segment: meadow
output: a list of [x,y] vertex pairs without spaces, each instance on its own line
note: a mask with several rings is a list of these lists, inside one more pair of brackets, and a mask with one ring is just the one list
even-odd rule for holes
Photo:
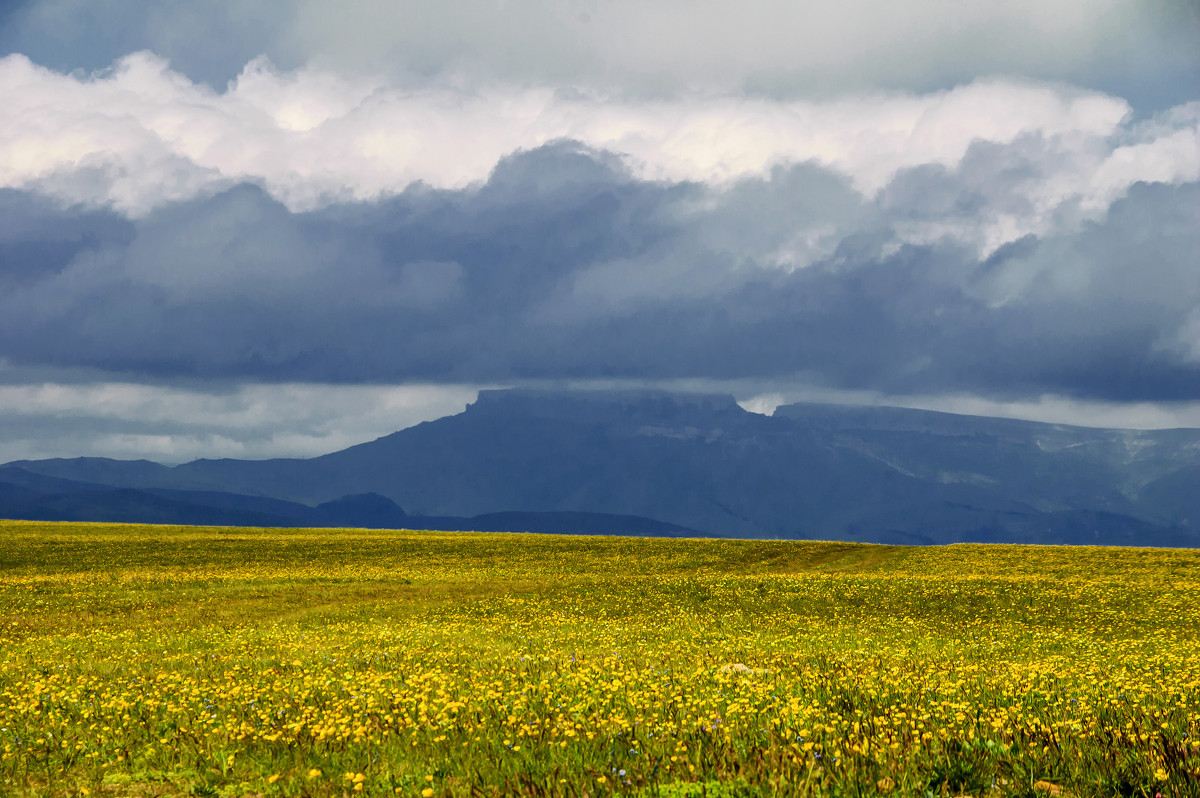
[[1200,551],[964,545],[922,548],[798,542],[650,539],[359,530],[235,529],[0,521],[0,795],[438,796],[501,795],[634,796],[1200,796]]

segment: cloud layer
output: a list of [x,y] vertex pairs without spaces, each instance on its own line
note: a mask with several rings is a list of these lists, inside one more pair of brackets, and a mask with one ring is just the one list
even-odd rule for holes
[[472,86],[500,84],[583,87],[652,97],[698,90],[788,98],[837,96],[849,92],[898,89],[927,92],[998,74],[1066,82],[1130,97],[1139,108],[1162,108],[1193,97],[1200,70],[1200,16],[1191,0],[975,0],[966,4],[932,0],[845,0],[834,4],[812,0],[659,0],[458,0],[434,4],[417,0],[265,0],[255,3],[215,0],[95,2],[91,0],[25,0],[0,11],[0,52],[19,52],[61,71],[98,69],[135,50],[153,50],[192,78],[220,88],[249,60],[263,53],[288,69],[315,64],[344,73],[382,75],[409,87],[449,81]]
[[476,396],[475,386],[341,386],[290,384],[175,386],[103,381],[0,384],[0,463],[23,459],[88,456],[138,458],[175,463],[202,457],[310,457],[338,450],[420,422],[462,411]]
[[[809,162],[840,174],[870,200],[913,169],[957,171],[991,207],[949,210],[932,226],[914,222],[905,240],[929,241],[949,233],[989,251],[1029,233],[1043,234],[1062,214],[1096,216],[1136,181],[1179,183],[1200,178],[1200,104],[1185,105],[1134,125],[1124,100],[1079,90],[1011,81],[984,81],[928,95],[874,95],[819,102],[705,96],[669,101],[633,101],[531,89],[486,92],[408,91],[310,69],[281,73],[262,60],[250,63],[223,94],[193,83],[150,53],[138,53],[91,77],[57,74],[16,55],[0,59],[0,93],[8,112],[0,134],[0,187],[31,190],[70,203],[109,207],[139,217],[167,203],[204,197],[242,182],[255,183],[293,210],[308,210],[341,200],[371,200],[396,195],[417,181],[439,189],[480,185],[510,153],[568,139],[618,156],[629,173],[643,181],[698,182],[725,188],[744,178],[767,176],[774,167]],[[929,203],[925,197],[904,197],[902,186],[891,193],[897,202]]]
[[849,175],[812,163],[775,167],[769,174],[716,186],[643,180],[610,154],[573,143],[556,143],[506,157],[481,186],[439,190],[418,184],[389,199],[294,212],[257,186],[242,184],[209,196],[162,206],[135,220],[112,211],[62,210],[26,192],[10,190],[0,200],[27,215],[5,246],[33,256],[7,264],[0,306],[0,355],[18,364],[81,367],[159,378],[191,377],[350,382],[438,381],[464,383],[567,378],[782,378],[799,375],[836,387],[904,392],[962,391],[1014,396],[1051,392],[1105,399],[1172,400],[1200,397],[1200,287],[1192,277],[1200,244],[1200,183],[1137,183],[1103,211],[1084,212],[1078,200],[1053,209],[1051,227],[993,247],[985,234],[1007,208],[1019,217],[1048,162],[1044,138],[1005,144],[975,143],[954,168],[936,164],[903,169],[873,197],[860,192]]

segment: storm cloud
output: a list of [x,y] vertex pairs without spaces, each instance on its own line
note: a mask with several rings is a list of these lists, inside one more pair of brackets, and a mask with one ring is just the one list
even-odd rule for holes
[[[257,186],[242,184],[201,199],[169,204],[133,221],[98,223],[94,212],[80,211],[66,224],[25,223],[26,236],[8,245],[34,255],[5,269],[13,284],[0,302],[1,356],[18,365],[85,367],[152,378],[198,377],[345,382],[492,382],[563,378],[742,379],[808,375],[831,387],[907,392],[952,391],[1015,396],[1050,392],[1104,399],[1179,400],[1200,395],[1195,253],[1200,250],[1200,184],[1138,183],[1098,216],[1067,202],[1053,228],[992,247],[985,229],[996,215],[1021,216],[1044,161],[1043,145],[975,146],[958,166],[904,169],[872,199],[856,190],[850,177],[816,164],[791,165],[723,187],[640,179],[614,155],[562,141],[504,158],[482,186],[453,190],[416,185],[391,198],[295,212]],[[37,262],[40,252],[54,253],[52,266]]]

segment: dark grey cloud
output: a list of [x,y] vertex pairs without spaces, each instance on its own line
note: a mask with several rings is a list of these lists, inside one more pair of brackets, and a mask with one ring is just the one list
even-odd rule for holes
[[107,211],[88,209],[63,209],[50,199],[10,189],[0,189],[0,287],[9,290],[45,279],[62,271],[81,253],[128,246],[135,235],[133,225],[123,217]]
[[989,253],[953,225],[1018,211],[1019,186],[1037,170],[1043,151],[978,148],[956,169],[922,167],[902,173],[874,200],[866,199],[837,174],[813,165],[790,166],[727,188],[638,180],[612,156],[564,142],[505,158],[485,185],[455,192],[415,185],[395,198],[294,214],[256,186],[242,185],[205,199],[170,205],[132,222],[98,212],[58,209],[19,191],[0,194],[0,203],[23,216],[0,230],[0,273],[10,282],[0,301],[0,357],[20,366],[86,368],[143,379],[203,378],[337,382],[504,382],[547,379],[788,379],[800,374],[835,388],[930,394],[960,391],[1004,398],[1053,393],[1108,400],[1200,399],[1200,284],[1195,267],[1200,245],[1200,184],[1138,184],[1104,214],[1063,219],[1051,232],[1026,236]]

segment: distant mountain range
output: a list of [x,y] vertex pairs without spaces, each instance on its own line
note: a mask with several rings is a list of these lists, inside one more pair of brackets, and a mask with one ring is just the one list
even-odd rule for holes
[[1001,542],[1200,546],[1200,429],[1145,431],[1088,428],[894,408],[801,404],[779,407],[771,417],[744,411],[731,396],[650,392],[569,392],[510,390],[484,391],[463,413],[423,424],[341,451],[311,459],[201,460],[172,467],[151,462],[88,458],[20,461],[0,466],[0,516],[14,518],[232,525],[342,526],[853,540],[900,543]]

